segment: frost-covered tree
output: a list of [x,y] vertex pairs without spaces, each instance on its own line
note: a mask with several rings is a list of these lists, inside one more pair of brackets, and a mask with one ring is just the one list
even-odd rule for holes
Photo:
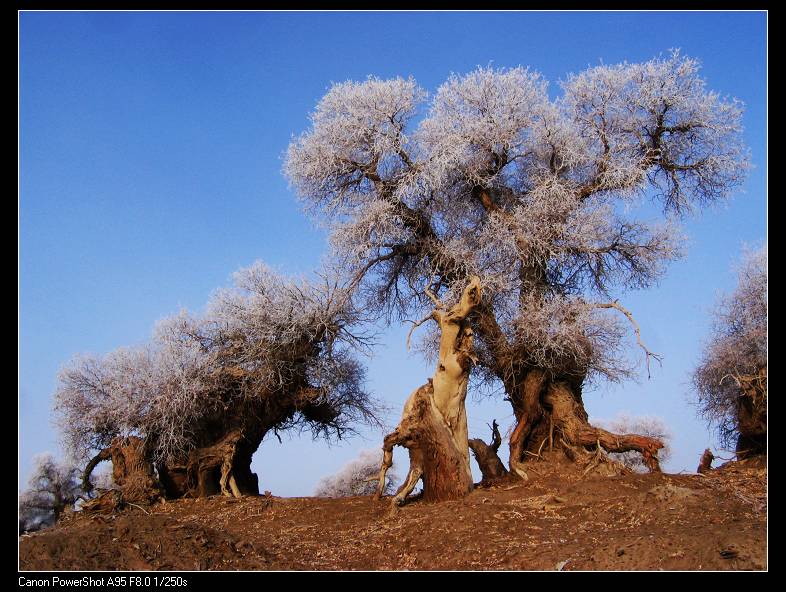
[[[251,470],[251,457],[267,434],[290,429],[310,429],[316,437],[349,434],[358,421],[375,421],[373,401],[363,387],[365,371],[352,352],[366,344],[366,336],[352,331],[361,318],[344,288],[327,275],[316,281],[287,279],[259,263],[235,273],[235,287],[216,291],[203,315],[195,316],[185,312],[159,322],[150,343],[136,349],[121,349],[102,357],[79,357],[61,371],[56,397],[56,410],[68,450],[82,462],[98,451],[86,467],[85,480],[99,461],[111,458],[115,467],[113,477],[116,485],[141,479],[144,484],[156,474],[169,496],[222,494],[236,496],[259,493],[257,477]],[[131,479],[130,466],[139,478]]]
[[721,298],[714,310],[712,332],[699,363],[692,376],[699,412],[716,429],[723,446],[736,446],[738,458],[766,453],[767,435],[767,335],[768,315],[767,292],[767,253],[766,245],[758,250],[746,253],[740,266],[737,286],[733,292]]
[[[430,99],[412,78],[336,83],[318,103],[308,129],[288,146],[283,172],[315,218],[329,226],[334,255],[359,278],[365,306],[392,319],[420,318],[433,307],[429,292],[448,305],[458,300],[470,277],[479,276],[485,297],[471,317],[478,352],[473,378],[481,384],[501,386],[517,420],[510,439],[511,468],[517,468],[546,442],[573,457],[598,443],[609,452],[639,451],[651,469],[657,469],[658,439],[639,435],[616,435],[589,424],[582,397],[586,383],[602,378],[618,382],[630,376],[635,366],[627,357],[626,337],[634,337],[647,363],[657,355],[646,348],[633,314],[617,299],[627,290],[652,287],[662,276],[668,263],[680,256],[683,243],[678,226],[679,216],[725,198],[742,180],[749,162],[741,137],[742,105],[707,89],[696,60],[675,53],[640,64],[601,65],[566,78],[553,99],[542,76],[525,68],[502,69],[480,68],[464,76],[452,75]],[[644,198],[662,205],[663,216],[652,221],[636,214]],[[426,337],[425,348],[435,353],[439,337],[434,331]]]
[[[340,497],[372,495],[377,489],[377,477],[382,460],[382,452],[377,449],[366,449],[360,451],[357,457],[348,462],[335,474],[321,479],[315,488],[314,495],[318,497],[329,497],[333,498]],[[386,494],[391,492],[396,477],[393,472],[389,470],[386,482],[383,486],[383,490]]]
[[[667,462],[671,455],[671,446],[672,432],[660,417],[648,415],[630,415],[626,413],[620,413],[613,419],[607,422],[599,421],[599,425],[615,433],[624,434],[639,434],[659,440],[664,445],[659,451],[658,457],[660,462]],[[642,456],[634,451],[619,453],[610,453],[610,457],[635,471],[640,472],[647,470],[646,466],[642,461]]]
[[19,495],[19,522],[20,532],[27,532],[53,525],[67,508],[72,507],[77,500],[83,493],[80,487],[79,472],[78,468],[57,462],[51,454],[46,453],[34,456],[33,471],[29,479],[27,488]]

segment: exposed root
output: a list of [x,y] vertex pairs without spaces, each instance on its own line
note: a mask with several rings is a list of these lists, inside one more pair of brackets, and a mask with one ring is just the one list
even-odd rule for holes
[[641,452],[645,464],[651,472],[659,472],[658,452],[664,445],[660,440],[651,437],[633,434],[615,434],[606,430],[592,426],[587,422],[585,414],[566,385],[557,383],[549,388],[545,401],[551,407],[553,420],[562,435],[563,441],[589,450],[594,449],[598,455],[601,448],[609,453],[619,453],[631,451]]

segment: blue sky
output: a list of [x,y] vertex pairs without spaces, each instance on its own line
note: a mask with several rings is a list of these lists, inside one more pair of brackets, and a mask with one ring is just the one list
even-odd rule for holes
[[[644,61],[675,48],[701,60],[709,88],[745,102],[745,135],[755,166],[742,189],[725,204],[685,220],[688,256],[673,265],[659,288],[623,295],[622,302],[635,313],[649,348],[665,356],[662,368],[654,366],[652,378],[614,387],[602,386],[584,397],[591,417],[610,418],[620,411],[661,416],[674,430],[674,455],[668,470],[694,470],[703,449],[715,443],[689,403],[689,376],[709,327],[708,313],[719,292],[733,287],[732,266],[745,244],[758,245],[766,238],[766,134],[767,18],[763,12],[355,13],[23,12],[19,14],[19,453],[21,482],[26,481],[34,453],[58,450],[57,436],[49,420],[57,369],[76,353],[100,353],[147,340],[155,321],[184,307],[199,311],[215,288],[228,284],[231,272],[258,259],[289,273],[307,273],[317,267],[326,250],[325,234],[305,217],[281,173],[281,156],[291,138],[308,127],[307,116],[332,82],[375,77],[412,76],[431,92],[452,72],[465,73],[478,65],[527,66],[542,73],[556,94],[558,80],[599,62]],[[366,431],[363,437],[331,446],[302,437],[266,440],[253,460],[262,486],[277,495],[309,495],[319,478],[335,471],[361,448],[379,447],[382,433]],[[393,327],[381,337],[381,344],[368,366],[371,389],[393,408],[388,423],[395,424],[405,398],[432,370],[404,349],[406,328]],[[488,437],[486,423],[495,417],[505,428],[512,418],[507,402],[469,398],[470,434]],[[398,456],[401,474],[406,469],[406,456]]]

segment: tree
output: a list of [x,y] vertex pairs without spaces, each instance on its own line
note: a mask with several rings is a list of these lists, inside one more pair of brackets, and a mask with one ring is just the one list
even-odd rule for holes
[[[604,427],[612,432],[626,434],[639,434],[659,440],[663,445],[658,454],[659,462],[665,462],[671,457],[671,447],[670,442],[672,438],[671,431],[661,418],[654,416],[634,416],[624,413],[620,413],[613,419],[607,422],[598,422]],[[612,459],[637,472],[642,472],[648,468],[642,461],[641,455],[632,451],[627,452],[609,454]]]
[[64,511],[68,508],[73,506],[82,493],[79,480],[79,469],[58,463],[50,453],[43,453],[33,458],[33,472],[29,479],[27,489],[22,492],[19,497],[19,515],[20,533],[32,531],[55,524]]
[[492,440],[488,445],[481,438],[473,438],[468,441],[469,448],[472,452],[481,471],[482,475],[481,485],[489,485],[506,477],[509,473],[499,458],[498,451],[502,441],[496,420],[493,420],[491,425],[489,426],[492,432]]
[[472,476],[469,462],[468,433],[465,403],[470,367],[474,358],[473,334],[468,317],[480,302],[482,292],[479,277],[473,277],[463,291],[460,300],[449,308],[426,289],[436,308],[413,327],[433,319],[439,328],[440,338],[436,371],[426,384],[416,389],[405,403],[401,421],[395,430],[383,439],[383,458],[376,497],[382,496],[386,472],[392,462],[392,449],[397,445],[408,448],[410,465],[407,477],[393,498],[393,504],[402,505],[421,478],[423,482],[423,499],[429,501],[442,501],[462,497],[472,490]]
[[55,406],[68,448],[74,457],[85,462],[97,450],[85,469],[85,483],[97,463],[112,458],[114,482],[125,495],[150,497],[160,485],[168,496],[221,494],[235,496],[259,493],[257,476],[251,470],[251,457],[267,434],[289,429],[311,429],[314,435],[337,436],[352,432],[356,421],[375,422],[375,403],[363,389],[364,370],[352,352],[367,344],[367,335],[351,332],[361,317],[342,286],[326,275],[317,282],[287,279],[259,263],[235,273],[236,287],[217,291],[200,317],[183,312],[159,323],[150,343],[138,349],[120,349],[101,358],[79,357],[60,373]]
[[[314,491],[314,495],[318,497],[342,497],[371,495],[377,490],[377,476],[382,460],[382,454],[379,449],[372,450],[361,450],[356,458],[347,463],[335,474],[321,479]],[[383,487],[383,493],[389,493],[392,489],[392,482],[396,480],[394,472],[388,472],[387,480]]]
[[[479,359],[473,376],[479,386],[501,385],[517,420],[509,441],[512,472],[521,474],[521,463],[547,441],[573,458],[599,445],[610,452],[639,451],[650,469],[657,470],[660,441],[647,436],[617,435],[589,424],[582,397],[586,385],[601,378],[620,382],[635,370],[625,355],[626,321],[647,363],[660,358],[645,346],[633,315],[617,299],[618,292],[653,286],[681,251],[678,216],[726,197],[742,180],[749,161],[741,140],[741,105],[706,89],[695,60],[674,54],[639,64],[602,65],[565,79],[559,97],[550,99],[543,78],[529,70],[480,68],[464,76],[453,75],[437,91],[424,114],[418,111],[428,95],[410,78],[336,83],[318,103],[309,128],[289,145],[284,166],[286,176],[312,215],[329,225],[334,256],[360,279],[364,305],[389,320],[417,318],[430,309],[429,291],[449,306],[458,300],[470,277],[479,276],[485,295],[470,317]],[[637,219],[635,207],[646,195],[663,207],[663,222]],[[436,350],[439,337],[433,334],[427,346]]]
[[766,453],[767,443],[767,253],[766,246],[746,254],[739,269],[738,283],[734,291],[720,299],[713,312],[713,323],[711,335],[706,345],[701,359],[692,376],[699,412],[716,430],[723,446],[735,446],[739,458]]

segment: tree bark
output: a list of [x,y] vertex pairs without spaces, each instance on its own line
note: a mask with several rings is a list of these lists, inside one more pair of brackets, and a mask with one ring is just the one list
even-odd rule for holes
[[[383,445],[383,465],[378,482],[384,484],[385,474],[392,460],[392,448],[397,445],[409,449],[410,468],[406,479],[393,498],[394,505],[402,505],[419,480],[423,480],[423,500],[428,501],[442,501],[461,498],[470,492],[472,488],[471,472],[467,471],[467,458],[456,444],[454,435],[435,403],[433,383],[430,379],[427,384],[420,387],[412,394],[406,406],[401,422],[395,431],[385,437]],[[377,498],[381,497],[381,488],[377,489]]]
[[86,504],[85,509],[89,511],[108,511],[128,503],[149,503],[161,498],[164,494],[164,490],[156,476],[143,439],[134,436],[114,439],[109,447],[101,451],[88,463],[83,474],[83,486],[88,493],[93,489],[89,479],[92,472],[97,465],[104,460],[111,460],[112,466],[113,489]]
[[469,440],[469,447],[475,457],[482,474],[481,486],[487,486],[503,479],[508,476],[508,472],[498,455],[497,452],[501,444],[501,437],[496,420],[493,420],[491,427],[492,433],[492,441],[488,444],[478,438]]
[[711,465],[714,459],[714,456],[708,447],[702,455],[699,465],[697,469],[697,473],[705,474],[711,470]]
[[402,419],[395,431],[385,437],[383,447],[383,462],[380,472],[376,498],[381,496],[387,470],[392,463],[392,448],[397,445],[408,448],[410,458],[410,468],[406,480],[393,498],[394,504],[402,504],[419,480],[423,479],[423,499],[427,501],[441,501],[463,497],[472,490],[472,477],[469,461],[468,433],[465,404],[470,366],[474,359],[473,336],[468,317],[480,301],[481,289],[479,278],[473,277],[463,292],[459,303],[447,310],[428,290],[426,292],[438,306],[430,316],[438,323],[441,333],[439,355],[436,371],[428,383],[415,390],[405,404]]
[[232,429],[215,444],[197,449],[190,454],[186,469],[186,481],[190,493],[197,497],[206,497],[219,494],[230,497],[254,496],[259,495],[258,478],[251,470],[251,459],[264,437],[264,433],[246,434],[238,429]]
[[762,366],[756,374],[736,377],[743,393],[737,400],[737,420],[738,436],[736,448],[736,456],[740,460],[767,453],[767,368]]
[[[206,497],[217,495],[232,497],[255,496],[260,494],[258,476],[251,469],[252,457],[269,431],[290,417],[298,409],[294,401],[298,398],[294,396],[285,401],[278,400],[276,405],[263,400],[254,404],[242,404],[223,414],[219,421],[205,429],[200,439],[201,443],[184,458],[158,466],[160,478],[169,498],[190,497]],[[306,402],[301,411],[308,413]]]
[[510,471],[526,478],[524,467],[525,459],[538,457],[544,448],[562,450],[572,460],[576,460],[577,452],[602,449],[610,453],[634,451],[641,453],[646,466],[653,472],[660,471],[658,452],[664,445],[659,439],[633,434],[616,434],[590,425],[581,396],[580,381],[574,378],[558,381],[539,370],[532,370],[522,382],[517,397],[511,397],[517,422],[510,439]]
[[319,392],[304,383],[290,391],[282,393],[270,393],[252,401],[240,402],[222,411],[215,419],[202,426],[201,433],[197,439],[198,444],[186,457],[157,466],[161,481],[169,498],[190,497],[205,497],[216,495],[231,497],[259,496],[259,478],[251,469],[252,458],[267,434],[276,427],[283,424],[298,412],[311,421],[319,423],[329,423],[335,419],[337,412],[330,404],[322,401]]

